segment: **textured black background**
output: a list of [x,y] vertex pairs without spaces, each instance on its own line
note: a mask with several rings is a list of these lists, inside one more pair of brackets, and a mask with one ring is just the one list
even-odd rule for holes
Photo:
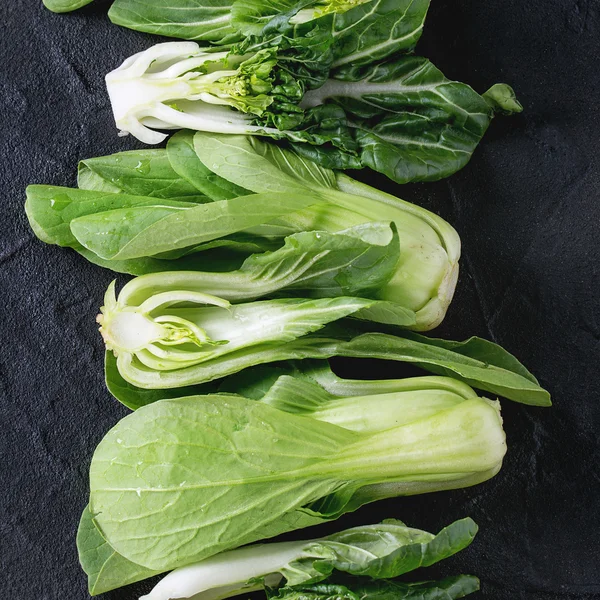
[[[482,577],[481,598],[543,600],[600,598],[600,454],[596,435],[600,423],[598,366],[600,338],[600,197],[600,1],[592,0],[433,0],[426,29],[418,51],[434,60],[448,76],[468,82],[481,92],[498,80],[513,84],[526,110],[520,117],[496,119],[470,164],[456,176],[436,184],[394,187],[380,177],[370,182],[438,211],[456,226],[464,242],[464,255],[457,296],[439,335],[460,339],[476,333],[505,345],[527,365],[553,393],[554,408],[540,409],[502,402],[509,447],[504,470],[492,481],[471,489],[378,503],[329,526],[329,530],[393,516],[432,530],[468,514],[480,524],[480,533],[471,548],[438,568],[444,574],[465,571]],[[2,597],[14,599],[87,599],[85,579],[78,566],[74,540],[79,514],[86,502],[88,463],[99,439],[127,411],[110,397],[103,385],[101,340],[93,320],[112,274],[89,264],[72,251],[46,246],[35,239],[23,214],[24,188],[29,182],[74,185],[77,160],[138,146],[133,140],[117,138],[102,77],[126,57],[157,40],[110,24],[105,14],[109,3],[100,1],[73,15],[57,16],[43,9],[39,0],[4,0],[0,6],[0,81],[2,216],[0,227],[0,379],[1,410],[0,555]],[[105,595],[112,600],[132,599],[149,586],[143,584]],[[398,365],[387,365],[389,375],[400,373]]]

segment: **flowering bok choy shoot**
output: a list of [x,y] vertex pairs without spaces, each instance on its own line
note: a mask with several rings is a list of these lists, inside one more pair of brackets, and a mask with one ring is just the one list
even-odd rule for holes
[[[431,396],[414,397],[414,410],[408,410],[410,395],[398,396],[398,408],[389,412],[395,399],[374,404],[369,396],[333,400],[323,397],[318,406],[305,406],[302,415],[283,410],[270,403],[248,399],[234,394],[218,394],[163,400],[144,406],[121,420],[98,445],[90,469],[90,502],[79,550],[93,563],[86,571],[99,573],[98,554],[91,551],[106,542],[113,560],[119,560],[123,567],[117,575],[125,583],[198,562],[216,554],[289,531],[332,520],[375,500],[475,485],[497,474],[506,449],[498,403],[477,397],[472,390],[456,389],[440,394],[435,384]],[[337,424],[339,417],[326,417],[328,403],[344,402],[347,424]]]

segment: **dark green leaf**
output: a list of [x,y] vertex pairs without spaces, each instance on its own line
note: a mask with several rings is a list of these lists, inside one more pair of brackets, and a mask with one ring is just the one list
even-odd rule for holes
[[171,37],[216,43],[227,43],[240,39],[239,35],[232,27],[230,23],[230,15],[232,0],[162,0],[158,2],[149,0],[115,0],[109,12],[109,17],[113,23],[132,29],[149,33]]
[[[354,134],[362,164],[381,172],[400,183],[412,181],[429,181],[450,175],[465,165],[485,132],[493,115],[493,106],[467,85],[449,80],[431,63],[422,57],[408,56],[366,66],[349,65],[340,69],[320,88],[307,93],[303,102],[318,108],[326,100],[335,102],[343,108],[355,127]],[[327,154],[319,156],[321,151],[309,147],[297,146],[300,152],[310,157],[328,160]],[[330,160],[335,160],[335,151],[329,148]]]
[[411,51],[421,36],[425,19],[429,6],[429,0],[374,0],[370,2],[362,2],[349,10],[335,15],[333,22],[333,34],[336,42],[333,47],[334,59],[333,66],[370,64],[398,53]]
[[90,3],[94,0],[43,0],[44,5],[53,12],[58,13],[65,13],[74,11]]
[[456,600],[479,590],[479,580],[473,576],[462,575],[451,577],[438,582],[410,583],[403,583],[391,581],[347,581],[344,585],[320,584],[295,588],[283,588],[278,594],[270,597],[279,600]]

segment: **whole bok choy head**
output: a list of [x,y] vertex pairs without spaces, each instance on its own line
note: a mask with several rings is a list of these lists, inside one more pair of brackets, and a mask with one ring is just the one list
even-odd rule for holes
[[377,308],[379,301],[356,297],[345,297],[321,299],[279,299],[230,305],[228,301],[195,289],[191,284],[180,289],[173,285],[188,278],[187,274],[171,273],[162,281],[162,274],[130,282],[116,299],[113,282],[108,290],[99,320],[106,345],[106,379],[110,391],[127,406],[137,407],[174,394],[170,392],[145,395],[140,390],[163,390],[186,388],[184,394],[198,393],[191,387],[225,377],[253,366],[290,359],[325,358],[336,356],[376,358],[413,363],[434,373],[452,376],[477,388],[527,404],[550,405],[549,395],[517,359],[495,344],[476,338],[459,343],[424,337],[410,332],[397,335],[366,333],[348,323],[338,325],[332,322],[348,316],[359,315]]
[[108,14],[113,23],[136,30],[182,39],[186,39],[222,45],[241,42],[251,36],[254,44],[259,40],[263,43],[287,37],[313,38],[324,32],[334,37],[331,50],[334,65],[347,63],[358,64],[382,58],[394,53],[411,51],[420,37],[430,0],[317,0],[313,1],[279,0],[267,2],[249,2],[245,0],[196,0],[193,4],[186,0],[171,0],[167,3],[133,0],[115,0]]
[[118,68],[105,77],[117,127],[146,143],[157,144],[167,136],[157,130],[186,128],[200,131],[260,135],[293,142],[298,151],[325,166],[338,169],[373,168],[399,183],[436,180],[449,175],[466,165],[497,111],[510,113],[522,110],[509,86],[498,84],[481,96],[467,85],[449,80],[425,58],[403,56],[365,65],[352,61],[330,73],[330,64],[321,60],[334,39],[328,31],[321,43],[311,36],[295,39],[292,47],[260,44],[222,52],[190,42],[172,42],[160,44],[129,58]]
[[[114,270],[138,275],[173,270],[228,271],[231,282],[252,276],[258,293],[274,293],[278,287],[273,278],[284,278],[310,267],[312,261],[329,264],[332,286],[328,292],[312,278],[310,295],[356,295],[356,274],[362,270],[368,256],[392,252],[398,242],[389,242],[390,231],[385,224],[393,223],[399,236],[400,257],[386,282],[381,277],[382,261],[373,272],[380,283],[367,282],[368,296],[381,301],[368,312],[370,320],[422,330],[432,329],[442,320],[455,290],[461,242],[455,230],[437,215],[341,174],[324,168],[287,150],[252,137],[187,132],[179,132],[168,141],[167,149],[126,152],[82,161],[79,171],[79,190],[46,186],[28,186],[26,209],[32,228],[43,241],[74,248],[91,261]],[[222,260],[232,251],[241,257],[256,253],[239,271],[240,259],[231,266]],[[292,266],[294,252],[299,263],[285,276],[284,265]],[[262,252],[284,244],[280,251],[258,256]],[[407,311],[414,313],[414,323],[406,322]],[[258,286],[256,277],[264,277],[262,285]],[[339,273],[334,274],[334,256]],[[215,282],[207,275],[207,286]],[[214,286],[209,293],[220,295]],[[219,286],[226,285],[224,276]]]
[[[318,594],[318,590],[329,584],[329,577],[335,574],[339,594],[352,598],[357,587],[368,590],[361,598],[387,591],[397,598],[402,598],[401,591],[421,593],[423,598],[436,597],[441,588],[449,590],[445,599],[457,598],[478,589],[478,579],[468,576],[460,576],[444,582],[430,582],[410,585],[382,580],[400,576],[419,567],[426,567],[454,554],[470,544],[478,530],[476,524],[469,518],[456,522],[435,535],[408,527],[398,520],[387,520],[380,524],[357,527],[318,539],[248,546],[240,549],[222,553],[190,566],[176,569],[159,582],[142,600],[166,600],[192,597],[196,600],[219,600],[256,590],[268,588],[280,598],[292,597],[296,594]],[[356,575],[369,578],[369,583],[356,579]]]
[[[470,389],[449,386],[442,398],[435,386],[429,401],[425,395],[415,399],[416,410],[393,411],[394,418],[384,418],[394,401],[378,404],[362,397],[348,397],[344,413],[357,415],[352,426],[337,425],[323,417],[329,400],[322,400],[319,418],[313,418],[309,409],[299,415],[232,394],[219,394],[160,401],[137,410],[114,427],[97,447],[90,470],[90,516],[85,535],[93,539],[90,523],[118,558],[131,563],[128,568],[133,579],[184,566],[251,542],[332,519],[378,499],[474,485],[493,476],[500,467],[506,449],[498,404],[477,397]],[[406,410],[406,401],[399,397],[401,408]]]

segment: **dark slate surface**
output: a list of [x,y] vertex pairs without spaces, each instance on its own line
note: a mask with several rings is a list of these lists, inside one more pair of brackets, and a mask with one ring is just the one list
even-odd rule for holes
[[[500,79],[514,85],[526,110],[520,117],[496,120],[470,165],[447,182],[397,188],[379,179],[373,182],[440,212],[458,228],[465,246],[457,298],[440,333],[458,339],[475,333],[497,341],[518,355],[553,393],[555,406],[544,410],[503,402],[509,451],[503,471],[494,480],[472,489],[390,501],[371,506],[338,522],[329,529],[396,516],[422,528],[436,528],[470,514],[482,528],[473,546],[438,569],[444,574],[465,571],[482,577],[482,599],[577,600],[600,598],[600,482],[597,428],[600,423],[598,366],[600,335],[600,160],[598,150],[600,134],[600,2],[594,0],[434,0],[420,52],[433,59],[449,76],[469,82],[481,92]],[[76,14],[61,17],[43,10],[40,0],[7,0],[0,4],[0,80],[2,216],[0,223],[0,369],[1,421],[0,551],[2,597],[14,599],[87,599],[85,579],[78,566],[74,538],[80,512],[87,500],[86,472],[94,447],[108,429],[127,412],[103,389],[102,345],[93,320],[112,274],[90,265],[72,251],[42,245],[29,230],[22,208],[27,183],[74,184],[77,159],[137,147],[133,140],[116,137],[102,76],[130,54],[148,46],[153,38],[112,26],[106,17],[107,2],[100,1]],[[140,585],[105,595],[110,600],[134,599],[148,586]],[[389,375],[400,372],[397,366],[387,366]]]

